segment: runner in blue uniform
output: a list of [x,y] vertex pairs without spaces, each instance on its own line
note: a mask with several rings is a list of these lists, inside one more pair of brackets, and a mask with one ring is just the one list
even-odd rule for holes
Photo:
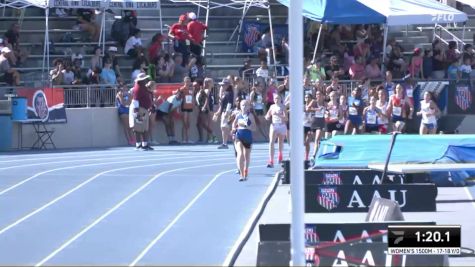
[[249,100],[243,100],[240,102],[241,110],[236,116],[233,123],[233,132],[235,132],[235,144],[237,155],[237,163],[241,176],[239,181],[243,181],[247,180],[248,176],[248,169],[250,164],[250,160],[252,141],[252,131],[255,130],[255,120],[254,116],[251,112],[251,106]]

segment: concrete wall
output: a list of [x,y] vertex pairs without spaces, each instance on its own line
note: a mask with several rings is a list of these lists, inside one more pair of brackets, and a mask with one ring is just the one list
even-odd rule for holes
[[[79,108],[75,109],[66,109],[68,123],[62,124],[48,124],[47,127],[54,129],[53,139],[57,148],[82,148],[123,146],[127,145],[123,128],[120,122],[116,108]],[[31,147],[37,138],[32,125],[28,124],[22,124],[23,147]],[[167,144],[168,140],[163,123],[157,121],[152,133],[155,140],[162,144]],[[196,118],[197,114],[193,113],[190,131],[190,141],[198,141],[198,134],[196,126]],[[12,137],[12,149],[18,148],[18,137],[20,124],[13,122]],[[181,134],[182,124],[178,120],[175,124],[176,139],[181,142]],[[218,122],[212,122],[213,133],[221,140],[221,134],[219,128]],[[256,131],[255,136],[256,141],[263,140],[262,136]]]

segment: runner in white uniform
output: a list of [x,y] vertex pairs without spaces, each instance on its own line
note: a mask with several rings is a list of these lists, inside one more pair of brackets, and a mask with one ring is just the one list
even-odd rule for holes
[[271,120],[271,124],[269,130],[269,161],[267,167],[272,168],[274,163],[274,144],[277,138],[278,142],[278,160],[280,164],[282,162],[283,154],[283,145],[287,132],[287,128],[286,124],[287,120],[287,114],[286,109],[283,103],[280,95],[276,94],[274,97],[274,104],[270,106],[270,107],[265,117],[267,120]]
[[424,99],[420,101],[421,109],[417,114],[418,116],[422,116],[419,133],[422,135],[425,134],[435,134],[437,130],[437,116],[441,113],[436,103],[432,99],[432,94],[427,91],[424,93]]

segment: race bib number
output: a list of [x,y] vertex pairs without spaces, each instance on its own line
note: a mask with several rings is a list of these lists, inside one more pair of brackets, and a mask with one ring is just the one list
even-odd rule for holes
[[401,116],[402,114],[402,108],[400,107],[393,107],[393,115],[397,116]]
[[185,98],[185,103],[187,104],[191,104],[192,103],[192,99],[193,99],[192,95],[186,95]]
[[324,109],[322,108],[318,108],[315,112],[315,117],[319,118],[323,118],[324,116]]
[[411,98],[413,98],[413,89],[407,89],[406,92],[407,96]]
[[353,103],[355,106],[359,106],[360,104],[360,100],[356,99],[353,101]]
[[367,113],[367,124],[376,124],[377,118],[376,114],[373,114]]
[[331,120],[335,120],[338,119],[338,111],[336,110],[330,110],[330,118]]
[[354,107],[349,107],[349,114],[352,115],[358,115],[357,109]]
[[256,102],[260,104],[262,103],[262,96],[260,95],[257,96],[257,101]]
[[190,40],[186,39],[185,41],[187,46],[191,45],[190,44]]

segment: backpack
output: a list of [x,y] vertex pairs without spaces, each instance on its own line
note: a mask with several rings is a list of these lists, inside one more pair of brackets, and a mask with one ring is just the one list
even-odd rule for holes
[[131,26],[130,22],[125,21],[122,19],[118,20],[115,20],[111,28],[111,37],[116,41],[122,46],[124,46],[128,39],[130,35]]

